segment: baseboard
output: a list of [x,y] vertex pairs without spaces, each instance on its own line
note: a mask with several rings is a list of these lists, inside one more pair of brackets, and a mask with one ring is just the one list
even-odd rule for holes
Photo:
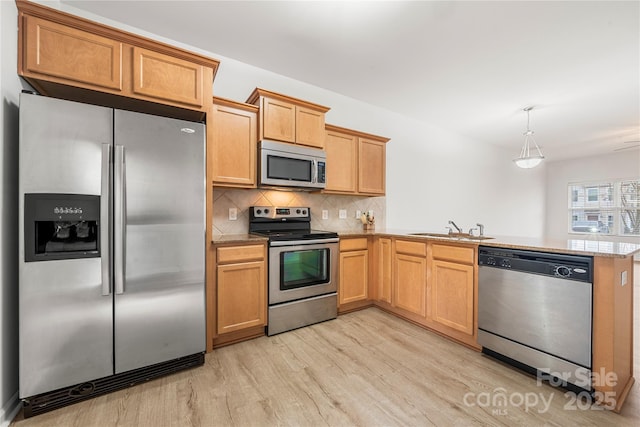
[[6,403],[5,403],[0,411],[0,427],[7,427],[16,416],[21,408],[18,390]]

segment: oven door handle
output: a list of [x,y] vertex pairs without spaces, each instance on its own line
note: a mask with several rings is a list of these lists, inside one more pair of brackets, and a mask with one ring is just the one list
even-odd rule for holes
[[307,240],[285,241],[273,241],[269,243],[269,247],[276,247],[293,246],[304,245],[321,244],[338,243],[340,238],[330,238],[328,239],[319,239]]

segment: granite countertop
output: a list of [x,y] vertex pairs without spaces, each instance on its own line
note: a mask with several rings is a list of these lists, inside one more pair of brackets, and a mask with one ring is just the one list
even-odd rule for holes
[[245,243],[262,243],[268,241],[268,237],[251,234],[214,234],[212,238],[212,243],[215,244],[238,243],[238,244]]
[[[510,236],[488,236],[494,238],[481,240],[477,239],[430,236],[422,236],[412,235],[421,231],[378,228],[373,230],[339,231],[339,236],[344,238],[353,237],[383,236],[390,237],[402,237],[421,240],[444,241],[472,245],[478,245],[516,249],[545,251],[547,252],[595,256],[625,257],[640,253],[640,244],[616,242],[592,238],[588,239],[570,239],[564,240],[560,239],[538,238]],[[212,244],[224,244],[235,243],[239,244],[252,243],[260,243],[268,241],[268,237],[251,234],[230,234],[226,235],[213,235]]]
[[477,239],[442,237],[412,235],[412,233],[423,232],[424,230],[415,231],[380,228],[373,230],[366,230],[338,232],[340,237],[361,237],[374,236],[405,237],[414,239],[435,240],[452,242],[473,245],[478,245],[516,249],[545,251],[549,252],[593,256],[625,257],[640,253],[640,244],[607,241],[600,238],[580,239],[558,239],[505,236],[488,236],[494,238],[481,240]]

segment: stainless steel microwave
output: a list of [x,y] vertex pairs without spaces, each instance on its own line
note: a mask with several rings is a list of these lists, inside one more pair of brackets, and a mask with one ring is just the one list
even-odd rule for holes
[[326,154],[324,150],[262,139],[259,143],[259,166],[258,171],[260,187],[291,187],[307,189],[324,189],[326,182]]

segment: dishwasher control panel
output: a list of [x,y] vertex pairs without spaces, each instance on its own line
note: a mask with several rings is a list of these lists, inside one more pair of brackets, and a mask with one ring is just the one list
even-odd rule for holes
[[511,270],[555,277],[592,283],[592,272],[593,258],[586,256],[569,255],[543,252],[491,247],[484,247],[480,246],[478,256],[478,262],[479,266]]

